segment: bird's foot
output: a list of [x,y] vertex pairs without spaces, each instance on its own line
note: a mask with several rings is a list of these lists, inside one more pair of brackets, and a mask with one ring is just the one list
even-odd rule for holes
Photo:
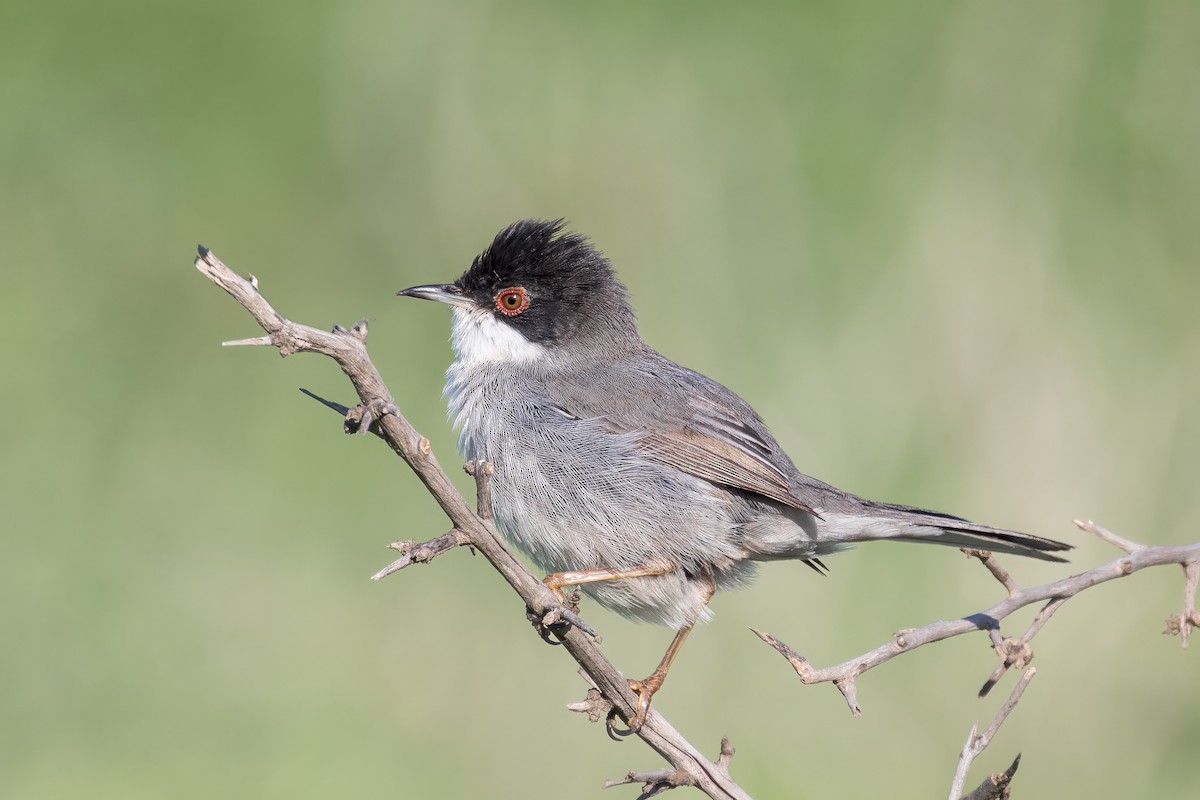
[[609,711],[606,721],[606,726],[610,737],[625,736],[638,733],[645,724],[653,695],[662,687],[666,675],[657,671],[644,679],[628,681],[630,688],[638,697],[633,718],[627,722],[628,728],[623,730],[616,727],[615,723],[618,713],[615,707]]
[[539,613],[529,608],[526,611],[527,617],[541,638],[549,644],[556,645],[561,643],[554,638],[550,638],[552,633],[562,635],[568,627],[573,626],[585,633],[598,643],[603,640],[596,632],[579,614],[580,591],[576,588],[566,593],[558,589],[553,589],[555,596],[559,602],[553,605],[544,613]]

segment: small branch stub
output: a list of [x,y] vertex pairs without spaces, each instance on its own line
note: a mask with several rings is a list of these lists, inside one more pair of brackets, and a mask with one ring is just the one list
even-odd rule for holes
[[458,529],[452,530],[434,539],[418,544],[410,540],[394,541],[386,547],[398,551],[401,556],[371,576],[371,580],[377,581],[411,565],[419,563],[424,564],[430,563],[434,558],[457,547],[470,544],[468,537]]
[[1184,602],[1182,611],[1178,614],[1169,616],[1166,621],[1165,634],[1180,636],[1182,647],[1186,649],[1189,644],[1191,629],[1200,628],[1200,613],[1196,606],[1197,589],[1200,584],[1200,559],[1192,559],[1182,564],[1185,575]]
[[[609,779],[604,782],[604,788],[639,783],[643,784],[643,790],[639,800],[656,796],[672,789],[696,785],[692,776],[684,771],[665,769],[644,771],[631,771],[620,779]],[[735,751],[727,737],[722,737],[720,754],[713,766],[725,777],[729,778],[729,766]]]
[[489,461],[477,461],[473,459],[464,464],[464,471],[475,479],[477,492],[477,512],[482,519],[489,520],[493,519],[493,509],[491,500],[490,479],[494,472],[494,465]]
[[568,704],[567,709],[573,712],[586,714],[590,722],[594,723],[606,718],[613,707],[612,703],[603,697],[599,690],[593,687],[589,689],[583,701]]
[[260,337],[254,337],[235,340],[230,340],[222,342],[222,346],[228,347],[241,346],[271,346],[274,344],[269,336],[262,336]]
[[1021,759],[1019,752],[1008,769],[1000,773],[993,773],[971,792],[963,797],[962,800],[1008,800],[1010,796],[1010,786]]
[[632,771],[620,779],[609,779],[604,782],[603,788],[611,788],[616,786],[641,783],[643,785],[639,800],[656,796],[672,789],[692,784],[687,782],[687,778],[678,771],[667,768],[662,768],[657,770],[641,771]]

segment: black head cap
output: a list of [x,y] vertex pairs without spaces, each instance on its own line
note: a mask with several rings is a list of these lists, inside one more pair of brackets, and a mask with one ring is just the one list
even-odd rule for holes
[[[462,293],[512,325],[528,339],[548,346],[587,339],[598,349],[640,342],[626,287],[617,278],[609,261],[583,235],[563,231],[564,221],[522,220],[503,229],[455,283]],[[505,293],[509,289],[525,293],[516,296]]]

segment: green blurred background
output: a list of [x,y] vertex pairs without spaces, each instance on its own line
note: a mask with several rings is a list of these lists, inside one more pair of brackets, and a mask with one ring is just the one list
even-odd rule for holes
[[[0,796],[17,798],[254,797],[599,797],[602,779],[660,763],[639,743],[616,744],[563,707],[585,693],[571,661],[533,636],[516,599],[481,560],[464,551],[375,585],[365,578],[388,560],[387,541],[442,534],[447,522],[405,467],[375,440],[343,437],[336,417],[299,394],[298,385],[347,401],[350,387],[331,361],[218,345],[257,332],[248,314],[190,267],[197,241],[260,283],[285,316],[322,326],[370,318],[372,355],[404,409],[449,467],[457,463],[439,389],[450,357],[446,309],[392,297],[400,286],[453,279],[501,226],[519,217],[565,217],[608,252],[633,291],[645,337],[665,353],[730,385],[756,405],[803,470],[863,494],[937,508],[1078,543],[1073,570],[1116,555],[1070,526],[1088,516],[1135,540],[1166,544],[1200,539],[1200,323],[1200,6],[1193,2],[648,3],[136,2],[5,3],[0,10],[0,321],[6,336],[0,574]],[[997,585],[956,551],[875,544],[832,559],[827,579],[794,564],[771,565],[753,590],[716,598],[717,621],[691,638],[656,706],[709,754],[727,734],[738,749],[733,775],[755,796],[943,796],[971,721],[990,718],[1012,681],[984,702],[973,695],[994,664],[984,635],[929,647],[863,677],[857,721],[830,686],[806,687],[746,627],[769,629],[822,666],[853,656],[905,627],[976,611],[999,598]],[[1093,590],[1067,605],[1036,642],[1039,677],[970,778],[972,785],[1022,751],[1021,796],[1200,796],[1200,663],[1159,630],[1181,601],[1181,572],[1166,568]],[[651,670],[671,634],[585,606],[615,662],[631,676]],[[1067,569],[1009,559],[1020,581],[1043,582]]]

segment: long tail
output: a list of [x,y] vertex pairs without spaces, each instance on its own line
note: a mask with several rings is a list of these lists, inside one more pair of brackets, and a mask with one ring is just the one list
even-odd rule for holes
[[861,500],[853,511],[831,510],[823,512],[825,533],[832,541],[841,544],[878,540],[910,541],[978,549],[1018,555],[1056,562],[1066,562],[1065,558],[1054,554],[1072,549],[1072,545],[1039,536],[979,524],[955,516],[920,508]]

